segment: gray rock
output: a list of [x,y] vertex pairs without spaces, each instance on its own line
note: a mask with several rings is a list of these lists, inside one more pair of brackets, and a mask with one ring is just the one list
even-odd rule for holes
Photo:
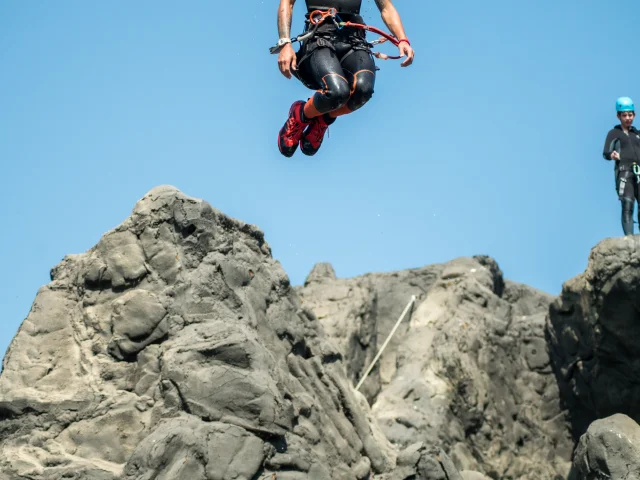
[[242,428],[225,423],[213,422],[203,422],[192,416],[185,415],[160,422],[154,432],[143,440],[129,460],[124,471],[123,479],[164,479],[168,480],[182,478],[207,480],[212,479],[231,480],[235,479],[250,480],[260,471],[269,449],[265,447],[264,441]]
[[460,474],[463,480],[490,480],[490,478],[478,472],[470,471],[468,471],[464,470],[466,471],[461,471]]
[[[383,431],[393,444],[404,450],[398,459],[398,466],[422,465],[421,475],[436,479],[444,471],[433,455],[421,456],[424,448],[446,446],[447,457],[457,470],[483,471],[495,478],[512,478],[538,480],[565,478],[570,468],[573,443],[546,347],[544,328],[546,314],[553,297],[526,286],[505,280],[496,262],[485,255],[412,270],[308,284],[298,290],[307,307],[315,313],[344,356],[352,383],[357,383],[413,294],[419,301],[401,326],[362,388]],[[423,450],[415,450],[416,442],[423,442]]]
[[631,480],[640,480],[640,426],[626,415],[618,414],[610,417],[593,422],[581,438],[575,453],[570,480],[610,479]]
[[[413,294],[421,298],[437,278],[442,267],[438,265],[386,274],[369,274],[352,279],[331,279],[335,275],[318,275],[318,271],[333,272],[333,268],[326,264],[319,264],[314,267],[303,287],[295,287],[304,304],[322,323],[325,330],[338,347],[346,363],[348,377],[355,385],[377,353],[377,346],[382,344]],[[380,361],[381,367],[374,370],[360,390],[372,402],[380,391],[382,376],[387,380],[394,374],[397,348],[397,339],[393,338]],[[401,336],[408,328],[404,322],[400,327],[398,332]],[[309,281],[318,277],[322,277],[323,281]]]
[[324,334],[322,324],[299,299],[279,263],[275,261],[260,229],[221,214],[204,201],[188,197],[172,187],[157,187],[137,203],[130,218],[103,236],[97,245],[84,254],[67,256],[51,272],[51,282],[39,290],[30,312],[10,346],[0,376],[0,471],[11,478],[48,479],[162,479],[166,478],[239,479],[273,478],[284,479],[362,479],[394,472],[397,454],[376,423],[365,398],[350,386],[340,351]]
[[442,449],[435,446],[429,446],[422,442],[416,442],[398,454],[397,467],[391,472],[374,477],[381,480],[404,480],[408,479],[427,480],[464,480],[454,465],[451,459]]
[[315,265],[305,281],[305,287],[313,283],[322,283],[325,281],[331,281],[336,280],[336,275],[332,265],[328,263],[319,263]]
[[640,317],[639,313],[640,283],[640,236],[629,236],[603,240],[591,252],[586,272],[564,283],[560,297],[552,304],[547,322],[547,333],[554,367],[564,401],[571,412],[574,437],[579,438],[593,421],[619,413],[625,414],[640,422],[640,410],[636,407],[640,402],[640,381],[638,375],[640,364]]
[[[331,264],[318,263],[302,286],[293,288],[258,228],[225,216],[203,201],[188,197],[172,187],[157,187],[137,203],[130,218],[106,234],[87,253],[67,256],[51,271],[51,283],[42,287],[4,359],[0,384],[0,478],[130,480],[182,478],[204,479],[355,480],[480,480],[485,479],[560,480],[569,474],[574,443],[560,395],[571,410],[575,433],[604,412],[628,411],[632,417],[639,394],[635,380],[636,276],[636,239],[606,241],[594,250],[586,274],[566,283],[560,300],[549,295],[505,279],[496,261],[484,255],[398,272],[369,274],[350,279],[337,278]],[[572,480],[624,475],[636,479],[636,424],[620,415],[592,427],[580,440],[573,464]],[[359,392],[353,390],[413,295],[416,302]]]

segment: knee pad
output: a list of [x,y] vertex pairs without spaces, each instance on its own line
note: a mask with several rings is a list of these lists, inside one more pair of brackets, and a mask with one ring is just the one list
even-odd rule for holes
[[325,90],[322,93],[324,98],[322,111],[324,112],[335,110],[346,104],[350,97],[350,89],[347,80],[341,76],[336,74],[330,74],[323,79],[326,86]]
[[375,75],[372,71],[364,70],[363,71],[356,73],[354,81],[355,83],[354,90],[348,103],[351,110],[357,110],[363,106],[372,98],[374,91],[374,83]]

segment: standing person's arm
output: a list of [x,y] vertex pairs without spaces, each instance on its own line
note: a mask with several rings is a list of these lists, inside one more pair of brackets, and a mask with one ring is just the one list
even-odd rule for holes
[[[278,10],[278,30],[280,39],[290,39],[292,17],[295,0],[280,0],[280,4]],[[296,54],[290,42],[289,44],[284,45],[279,54],[278,61],[278,65],[281,72],[284,76],[290,79],[292,77],[291,70],[297,70],[296,59]]]
[[400,65],[404,67],[411,65],[414,58],[414,52],[407,39],[400,16],[391,0],[374,0],[381,13],[382,20],[394,36],[402,42],[398,46],[401,55],[408,58]]
[[611,130],[608,134],[605,140],[605,144],[603,150],[603,157],[607,160],[620,160],[620,156],[618,151],[620,143],[619,139],[617,139],[616,130]]

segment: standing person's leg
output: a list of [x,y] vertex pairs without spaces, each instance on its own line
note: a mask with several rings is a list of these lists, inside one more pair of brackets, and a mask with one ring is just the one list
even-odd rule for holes
[[[634,208],[637,204],[637,212],[639,228],[640,228],[640,165],[634,164],[632,168],[633,177],[632,178],[633,182],[633,186],[634,200],[633,202]],[[631,223],[632,235],[633,233],[633,223]]]
[[624,235],[633,235],[633,216],[634,202],[636,197],[635,192],[636,186],[635,188],[636,181],[632,172],[628,166],[622,166],[617,169],[616,176],[616,183],[617,191],[621,204],[621,221]]

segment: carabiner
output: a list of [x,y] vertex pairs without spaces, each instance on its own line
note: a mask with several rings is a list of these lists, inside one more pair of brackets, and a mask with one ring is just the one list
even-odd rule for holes
[[[318,10],[312,11],[309,15],[309,22],[313,25],[317,25],[322,22],[328,17],[334,18],[337,14],[337,8],[331,8],[326,11]],[[316,18],[319,14],[320,18],[316,20]]]

